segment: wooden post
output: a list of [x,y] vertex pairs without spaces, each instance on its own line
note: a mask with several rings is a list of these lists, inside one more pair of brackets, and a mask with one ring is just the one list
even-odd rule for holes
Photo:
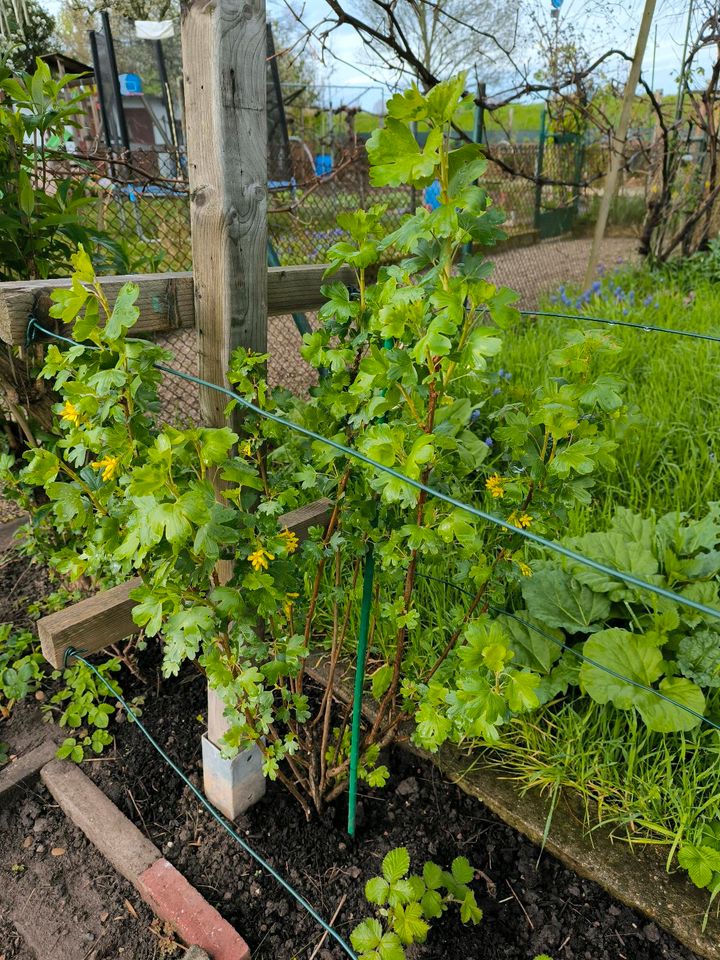
[[[266,17],[265,0],[183,0],[181,22],[195,306],[200,378],[224,386],[232,352],[238,345],[262,354],[267,351],[267,182]],[[231,819],[262,797],[265,789],[260,750],[256,747],[228,760],[223,758],[217,743],[224,726],[219,722],[211,740],[204,735],[202,745],[205,793]],[[209,388],[200,388],[200,408],[206,426],[224,426],[226,398]],[[209,713],[214,713],[214,694],[208,689]],[[239,425],[242,413],[237,407],[232,418],[235,426]],[[218,568],[224,580],[230,571]]]
[[655,0],[645,0],[645,5],[637,39],[634,56],[625,88],[620,118],[612,138],[610,168],[606,177],[584,281],[584,289],[588,289],[593,282],[601,246],[604,236],[611,204],[615,194],[618,177],[623,163],[625,147],[635,93],[639,81],[643,59],[655,9]]
[[[185,0],[182,7],[181,36],[182,40],[195,305],[200,377],[223,386],[232,351],[240,345],[263,354],[267,347],[267,127],[266,104],[266,13],[264,0]],[[206,388],[199,393],[204,422],[209,426],[224,425],[226,398]]]

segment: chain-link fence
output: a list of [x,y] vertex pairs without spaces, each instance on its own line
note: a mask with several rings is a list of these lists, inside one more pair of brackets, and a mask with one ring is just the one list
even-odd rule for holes
[[[507,240],[488,253],[496,263],[497,280],[522,292],[524,307],[536,304],[543,293],[564,282],[581,282],[590,244],[571,233],[594,219],[599,190],[572,186],[579,181],[593,182],[606,159],[599,145],[579,151],[576,144],[547,143],[542,154],[539,143],[493,144],[488,169],[483,182],[494,203],[504,211]],[[298,175],[293,181],[270,187],[268,233],[276,260],[282,265],[325,262],[329,248],[346,234],[337,224],[338,213],[384,204],[387,229],[398,227],[404,216],[432,197],[408,187],[382,188],[371,186],[366,152],[360,143],[334,155],[332,169],[317,171],[317,160],[304,144],[293,143],[293,166]],[[155,156],[148,150],[122,159],[105,160],[95,182],[97,226],[123,248],[130,271],[140,273],[190,270],[192,266],[188,185],[184,179],[184,157]],[[313,372],[300,356],[301,338],[290,316],[271,318],[269,324],[270,380],[302,396],[313,382]],[[199,422],[199,399],[194,388],[175,379],[162,385],[163,416],[176,421]],[[173,352],[176,365],[188,372],[197,373],[196,340],[193,331],[176,331],[163,337],[161,343]],[[607,241],[606,263],[631,257],[633,240]],[[640,195],[640,213],[645,199]]]

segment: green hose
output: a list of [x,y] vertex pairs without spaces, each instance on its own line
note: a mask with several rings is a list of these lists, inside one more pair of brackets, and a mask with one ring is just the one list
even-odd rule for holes
[[360,734],[362,711],[362,703],[373,588],[375,564],[374,544],[369,540],[364,566],[362,600],[360,617],[354,688],[348,798],[348,815],[347,830],[351,838],[355,836],[358,774],[360,751]]

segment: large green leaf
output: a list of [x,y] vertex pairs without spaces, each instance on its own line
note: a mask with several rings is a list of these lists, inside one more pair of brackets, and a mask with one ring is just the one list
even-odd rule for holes
[[509,636],[509,646],[514,655],[512,662],[514,666],[525,667],[539,674],[548,674],[562,653],[561,643],[565,639],[560,631],[551,629],[543,623],[533,619],[527,611],[519,610],[518,616],[529,623],[534,624],[542,631],[556,637],[557,643],[552,642],[538,632],[509,616],[498,616],[498,621]]
[[[660,583],[662,579],[658,575],[659,568],[657,559],[650,549],[629,541],[620,532],[604,532],[588,533],[582,537],[566,540],[565,543],[581,554],[615,569],[635,576],[651,583]],[[631,587],[614,577],[573,561],[567,561],[568,570],[579,582],[584,584],[597,593],[607,593],[611,600],[615,601],[633,598],[637,592],[636,588]]]
[[659,685],[659,692],[675,703],[671,703],[654,693],[638,691],[634,702],[649,729],[662,733],[692,730],[700,725],[702,721],[696,714],[705,714],[705,698],[700,687],[687,678],[681,677],[664,678]]
[[[603,704],[611,702],[620,709],[630,709],[637,703],[639,696],[643,691],[627,680],[649,686],[661,676],[664,662],[661,651],[653,643],[642,636],[617,628],[613,628],[600,631],[586,641],[582,653],[599,665],[584,662],[580,670],[580,680],[582,688],[597,702]],[[602,668],[607,668],[620,675],[623,679],[612,675]]]
[[388,116],[384,126],[375,130],[368,141],[367,150],[371,162],[370,175],[371,183],[375,186],[398,186],[409,183],[419,186],[427,185],[433,180],[440,156],[439,151],[442,141],[442,129],[434,129],[428,134],[425,144],[421,147],[406,124]]
[[522,585],[522,594],[528,609],[534,619],[546,626],[562,629],[570,633],[589,633],[597,631],[610,614],[610,602],[605,595],[595,593],[572,577],[556,564],[542,561],[533,564],[533,576],[525,579]]

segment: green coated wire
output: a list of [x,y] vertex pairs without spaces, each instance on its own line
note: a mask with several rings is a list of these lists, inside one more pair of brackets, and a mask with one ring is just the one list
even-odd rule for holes
[[357,956],[346,942],[284,878],[234,830],[228,822],[215,808],[205,796],[190,780],[182,770],[168,755],[144,726],[127,702],[93,664],[83,657],[79,651],[69,648],[65,652],[63,664],[64,667],[71,657],[84,663],[104,685],[122,706],[130,718],[165,762],[179,777],[216,821],[232,838],[302,906],[327,934],[331,936],[352,960],[358,960]]
[[[629,573],[618,570],[523,528],[516,527],[507,520],[473,506],[378,462],[358,451],[269,411],[263,410],[234,391],[157,362],[155,368],[191,383],[223,394],[259,416],[276,423],[359,461],[453,507],[519,536],[528,541],[603,574],[713,618],[720,619],[720,611],[657,585],[651,584]],[[47,330],[31,317],[30,324],[45,334],[76,346],[84,346],[75,341]]]
[[523,316],[533,316],[549,318],[580,320],[612,326],[625,327],[634,329],[643,332],[663,333],[720,343],[720,337],[693,331],[687,331],[647,324],[641,324],[616,319],[604,318],[581,314],[570,314],[532,310],[522,310],[518,312]]
[[370,540],[366,553],[363,576],[363,585],[354,686],[354,691],[348,793],[348,814],[347,831],[351,838],[355,836],[358,776],[363,693],[373,587],[375,564],[374,544]]
[[[714,721],[690,707],[675,700],[656,689],[639,681],[634,680],[591,658],[565,643],[531,622],[508,610],[488,603],[488,608],[497,615],[507,616],[520,624],[570,653],[578,659],[593,666],[610,675],[639,689],[653,694],[660,699],[695,717],[714,729],[720,731],[720,725]],[[472,592],[449,580],[418,572],[419,577],[447,585],[470,597],[475,596]]]

